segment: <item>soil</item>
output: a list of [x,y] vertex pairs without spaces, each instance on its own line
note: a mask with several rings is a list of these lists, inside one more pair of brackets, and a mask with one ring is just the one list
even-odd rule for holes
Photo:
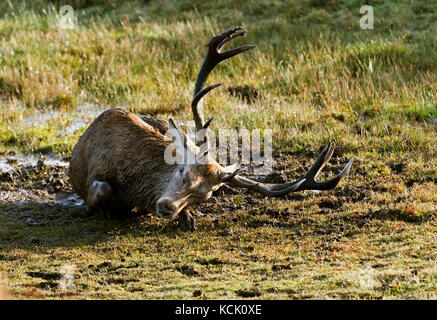
[[6,172],[0,172],[0,203],[12,203],[16,205],[23,205],[31,203],[36,204],[48,204],[79,207],[84,206],[84,202],[77,195],[73,193],[71,185],[68,176],[68,169],[65,165],[61,166],[48,166],[41,160],[35,165],[12,165],[13,169]]

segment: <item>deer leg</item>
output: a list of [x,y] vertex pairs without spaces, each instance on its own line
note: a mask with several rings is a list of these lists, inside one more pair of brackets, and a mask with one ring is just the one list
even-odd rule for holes
[[94,180],[90,182],[88,190],[87,201],[88,207],[91,209],[102,206],[103,205],[110,199],[113,193],[111,186],[106,182],[104,181]]
[[193,231],[197,229],[196,226],[196,221],[189,211],[188,209],[184,208],[179,214],[179,227],[180,227],[182,231]]

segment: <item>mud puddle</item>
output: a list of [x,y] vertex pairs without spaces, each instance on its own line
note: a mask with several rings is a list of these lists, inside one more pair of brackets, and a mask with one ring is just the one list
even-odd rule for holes
[[64,159],[60,159],[56,154],[49,154],[42,156],[15,154],[12,154],[0,159],[0,204],[8,203],[17,206],[32,204],[42,204],[57,205],[69,207],[79,207],[84,206],[84,201],[77,194],[73,193],[71,186],[68,180],[68,170],[69,162]]
[[5,173],[12,171],[17,167],[27,167],[27,168],[47,166],[48,167],[68,167],[69,163],[66,159],[62,159],[54,153],[50,153],[42,156],[30,155],[25,155],[21,153],[12,153],[7,156],[0,159],[0,174]]

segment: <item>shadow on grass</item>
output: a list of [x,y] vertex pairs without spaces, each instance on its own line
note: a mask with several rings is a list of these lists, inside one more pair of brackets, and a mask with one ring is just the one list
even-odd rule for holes
[[136,237],[158,234],[163,237],[174,237],[176,233],[180,232],[175,222],[157,218],[149,214],[133,212],[121,218],[110,219],[102,212],[89,212],[85,206],[64,206],[54,202],[41,203],[35,202],[19,203],[9,202],[0,204],[0,244],[5,252],[15,249],[23,249],[39,252],[58,247],[70,248],[90,245],[94,245],[99,242],[103,242],[120,235],[130,234]]

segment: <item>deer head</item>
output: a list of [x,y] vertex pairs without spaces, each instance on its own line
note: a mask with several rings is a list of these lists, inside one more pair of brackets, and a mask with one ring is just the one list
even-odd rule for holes
[[[236,175],[239,169],[239,164],[223,167],[211,157],[209,155],[208,150],[201,152],[199,147],[196,146],[187,135],[176,126],[172,119],[169,119],[169,132],[172,138],[174,148],[169,148],[165,151],[175,156],[177,169],[175,171],[163,194],[157,202],[156,207],[156,211],[159,216],[163,218],[172,218],[184,208],[193,204],[202,202],[210,198],[213,192]],[[210,122],[202,127],[205,131]]]

